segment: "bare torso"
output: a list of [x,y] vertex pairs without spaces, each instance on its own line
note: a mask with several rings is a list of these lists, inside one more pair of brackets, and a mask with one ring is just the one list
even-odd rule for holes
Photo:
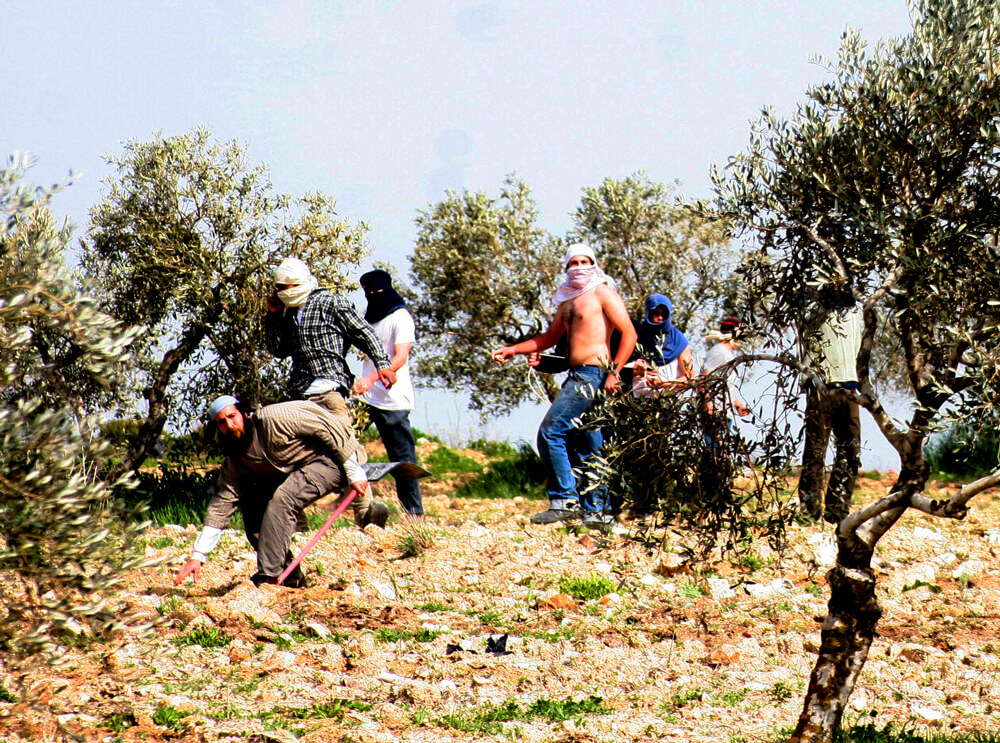
[[613,328],[605,313],[602,298],[607,287],[598,287],[560,305],[556,314],[566,325],[568,336],[568,361],[570,366],[589,365],[599,366],[608,364],[611,358],[609,342]]

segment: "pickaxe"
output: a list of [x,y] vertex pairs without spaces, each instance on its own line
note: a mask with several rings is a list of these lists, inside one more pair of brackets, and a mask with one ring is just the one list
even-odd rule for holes
[[[376,462],[363,465],[369,483],[378,481],[389,474],[406,479],[419,479],[429,476],[430,472],[416,464],[407,462]],[[342,500],[327,520],[299,553],[285,569],[277,579],[279,586],[291,574],[304,558],[346,509],[358,494],[357,489],[352,489]]]

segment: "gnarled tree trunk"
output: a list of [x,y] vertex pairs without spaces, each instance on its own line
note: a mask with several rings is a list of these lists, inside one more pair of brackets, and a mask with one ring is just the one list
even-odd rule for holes
[[832,589],[827,616],[823,624],[821,645],[811,677],[804,707],[790,742],[795,743],[810,741],[827,743],[833,740],[850,696],[866,660],[875,635],[875,628],[881,616],[881,610],[875,595],[875,578],[870,566],[848,568],[839,565],[828,572],[827,577]]

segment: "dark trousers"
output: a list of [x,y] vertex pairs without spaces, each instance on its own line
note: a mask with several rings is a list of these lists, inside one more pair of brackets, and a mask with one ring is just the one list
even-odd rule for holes
[[[375,425],[385,447],[389,460],[393,462],[404,462],[417,463],[414,437],[409,420],[409,410],[384,410],[369,405],[369,417]],[[421,492],[418,480],[410,479],[394,476],[398,499],[406,513],[413,515],[423,515]]]
[[799,485],[799,498],[805,509],[818,518],[820,509],[820,497],[823,487],[825,457],[831,431],[834,437],[835,457],[825,495],[824,519],[831,522],[839,521],[848,514],[860,463],[860,428],[859,407],[853,390],[830,387],[825,397],[811,384],[806,384],[805,439]]
[[[332,460],[322,457],[282,477],[261,481],[240,499],[239,506],[243,517],[246,536],[257,554],[258,575],[277,577],[293,559],[289,548],[292,536],[299,526],[305,507],[326,495],[340,490],[342,479],[340,467]],[[366,512],[371,502],[369,493],[356,497],[352,504],[356,522]]]

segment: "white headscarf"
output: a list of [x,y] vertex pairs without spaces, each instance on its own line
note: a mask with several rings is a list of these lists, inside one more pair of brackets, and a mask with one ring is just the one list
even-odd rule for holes
[[568,246],[564,260],[564,268],[574,257],[583,256],[588,257],[592,261],[591,265],[566,268],[567,279],[557,291],[554,300],[557,305],[574,298],[594,289],[601,284],[606,283],[613,288],[614,282],[603,270],[596,265],[596,255],[592,247],[583,243],[578,243]]
[[278,297],[286,307],[295,308],[303,306],[306,302],[311,292],[318,288],[318,281],[312,276],[309,268],[302,260],[292,257],[284,259],[275,271],[273,278],[275,284],[289,284],[290,288],[276,292]]

